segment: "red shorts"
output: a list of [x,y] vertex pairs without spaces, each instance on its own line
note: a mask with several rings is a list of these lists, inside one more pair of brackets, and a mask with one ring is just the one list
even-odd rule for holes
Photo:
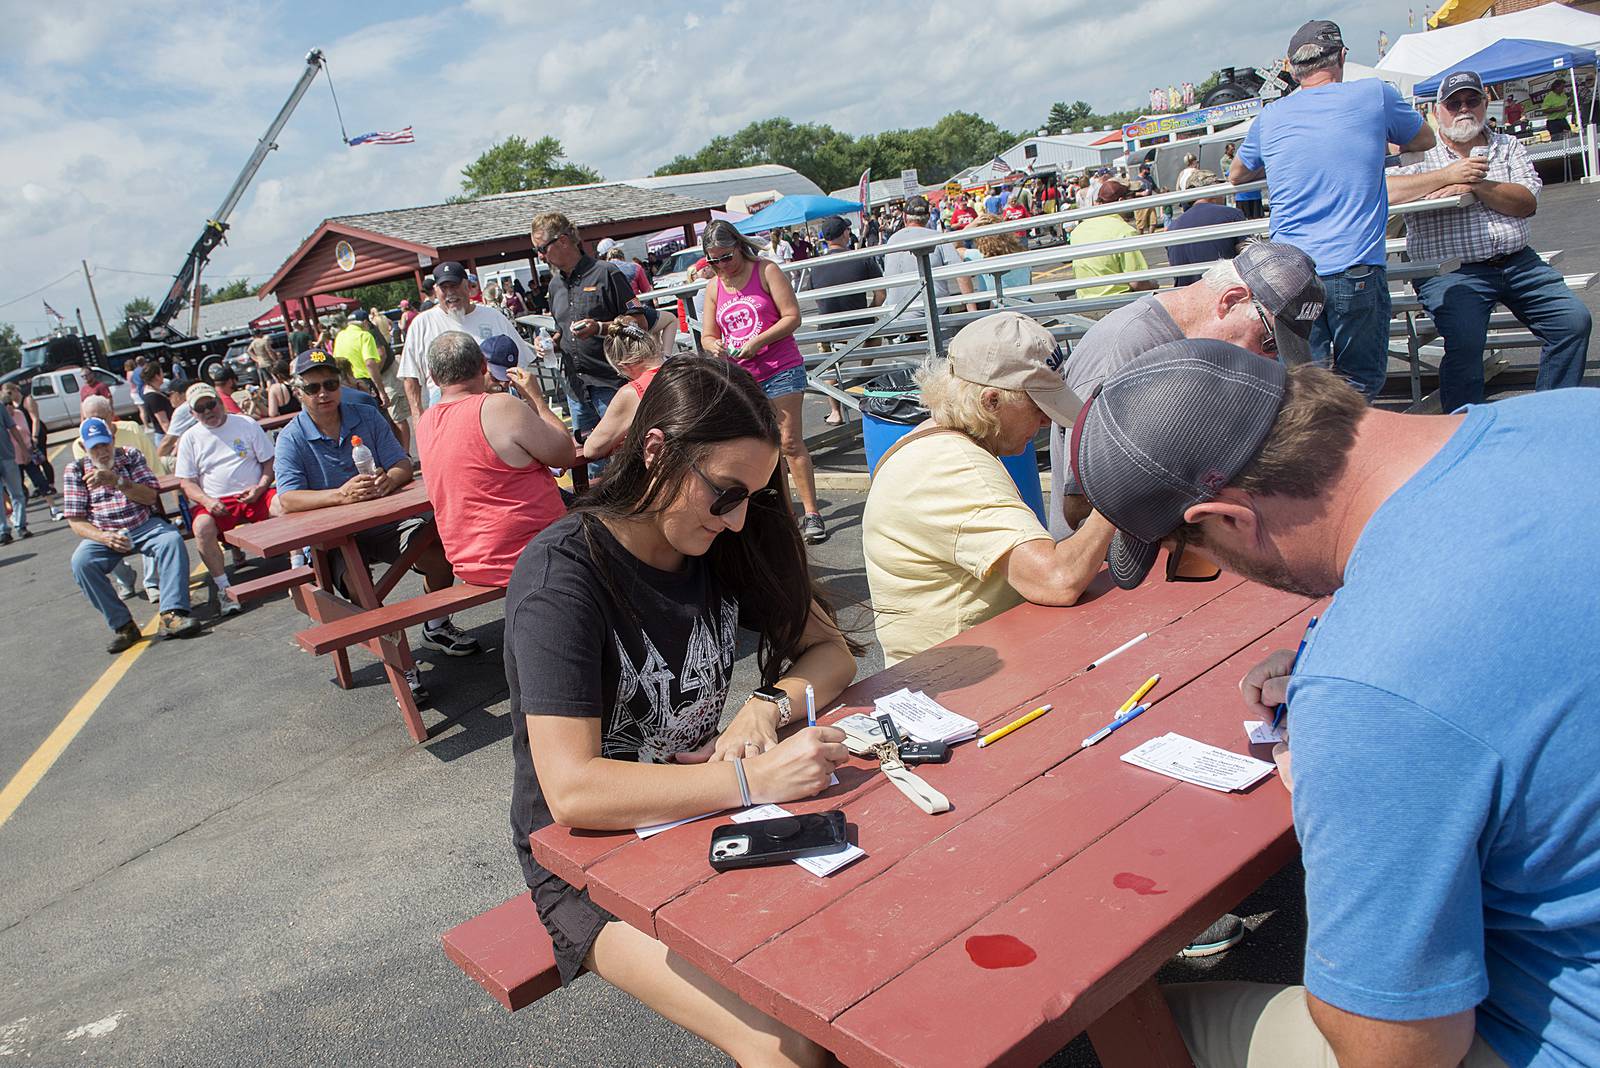
[[218,499],[225,509],[223,516],[210,516],[220,533],[224,533],[240,525],[263,520],[269,517],[269,507],[275,495],[275,488],[268,488],[265,493],[248,505],[238,496],[223,497]]

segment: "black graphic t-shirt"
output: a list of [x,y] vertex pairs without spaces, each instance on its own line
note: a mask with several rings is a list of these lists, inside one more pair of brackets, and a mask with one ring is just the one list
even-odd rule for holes
[[514,843],[530,889],[557,878],[532,859],[527,836],[553,821],[540,789],[528,743],[525,715],[590,716],[601,719],[601,756],[610,759],[667,762],[676,754],[697,749],[716,734],[736,656],[740,610],[737,598],[722,591],[702,558],[688,558],[682,572],[668,573],[647,566],[626,551],[599,520],[571,514],[542,531],[522,553],[507,588],[504,649],[512,718],[515,771],[510,818]]

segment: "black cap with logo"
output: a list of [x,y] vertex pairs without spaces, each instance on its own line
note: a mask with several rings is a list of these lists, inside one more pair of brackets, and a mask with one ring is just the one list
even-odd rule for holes
[[[1325,54],[1345,47],[1340,29],[1337,24],[1327,20],[1312,20],[1301,26],[1294,34],[1289,45],[1288,55],[1291,61],[1299,62],[1296,58],[1302,49],[1308,46],[1314,46],[1318,52]],[[1312,58],[1308,56],[1301,59]]]
[[1485,95],[1484,86],[1481,78],[1476,72],[1468,70],[1459,70],[1451,73],[1444,79],[1439,88],[1438,100],[1442,102],[1459,91],[1465,89],[1470,89],[1475,91],[1481,96]]

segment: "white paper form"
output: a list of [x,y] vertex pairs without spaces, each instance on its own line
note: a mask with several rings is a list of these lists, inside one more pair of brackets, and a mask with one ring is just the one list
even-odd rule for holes
[[951,711],[920,691],[913,692],[905,688],[875,699],[875,709],[878,714],[888,714],[901,732],[916,741],[953,743],[975,737],[978,727],[977,722]]
[[1148,741],[1122,756],[1122,760],[1136,766],[1214,790],[1226,792],[1246,789],[1276,769],[1274,764],[1213,746],[1173,733]]
[[1268,721],[1242,721],[1250,743],[1261,744],[1273,744],[1286,740],[1286,725],[1282,724],[1275,728]]
[[[848,844],[843,849],[826,854],[792,860],[815,876],[825,877],[866,855],[858,845]],[[752,807],[732,814],[730,818],[736,822],[747,822],[791,816],[790,812],[777,805],[765,804]]]

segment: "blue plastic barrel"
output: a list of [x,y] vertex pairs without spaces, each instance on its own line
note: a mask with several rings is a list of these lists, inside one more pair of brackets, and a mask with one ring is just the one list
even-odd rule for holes
[[[1035,513],[1043,524],[1047,525],[1036,451],[1031,440],[1025,450],[1020,454],[1000,458],[1016,485],[1023,500]],[[869,474],[875,470],[879,460],[897,440],[914,429],[914,425],[892,421],[875,416],[864,405],[861,411],[864,447]],[[868,397],[897,397],[910,395],[902,391],[878,392],[868,388],[862,392]]]

